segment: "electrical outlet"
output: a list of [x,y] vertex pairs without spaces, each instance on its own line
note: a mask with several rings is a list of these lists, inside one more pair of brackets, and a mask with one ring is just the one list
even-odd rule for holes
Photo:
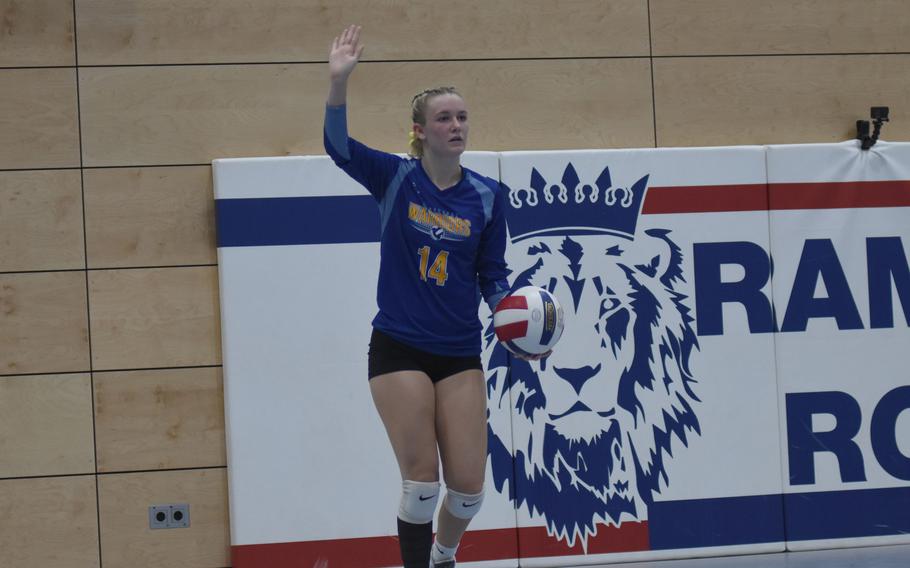
[[163,504],[149,506],[149,525],[150,529],[186,528],[190,526],[189,504]]
[[149,525],[150,529],[161,529],[168,528],[167,524],[170,518],[169,506],[165,505],[154,505],[149,507]]
[[186,528],[190,526],[189,504],[176,504],[171,506],[170,528]]

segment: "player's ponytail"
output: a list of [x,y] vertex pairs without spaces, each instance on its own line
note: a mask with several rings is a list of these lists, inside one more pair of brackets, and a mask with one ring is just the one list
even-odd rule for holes
[[409,146],[408,155],[414,158],[422,158],[423,152],[423,148],[422,141],[415,134],[413,128],[408,132]]
[[[426,111],[428,102],[431,98],[442,95],[451,94],[461,97],[461,94],[457,91],[455,87],[437,87],[422,91],[413,97],[411,102],[412,118],[412,122],[424,126],[426,125]],[[412,128],[409,134],[409,149],[408,154],[415,158],[422,158],[423,154],[423,141],[416,137]]]

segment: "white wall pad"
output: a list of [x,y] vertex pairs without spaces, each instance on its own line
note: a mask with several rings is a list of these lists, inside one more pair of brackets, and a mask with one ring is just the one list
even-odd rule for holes
[[910,339],[910,144],[881,142],[864,152],[855,140],[848,143],[768,147],[768,165],[771,214],[771,248],[774,259],[773,295],[778,329],[777,352],[785,492],[786,533],[790,550],[910,542],[910,379],[906,370]]
[[[234,568],[309,566],[392,566],[401,562],[395,532],[401,481],[391,448],[368,391],[366,358],[371,322],[376,310],[375,295],[379,258],[379,210],[373,198],[323,156],[218,160],[213,163],[217,217],[232,552]],[[513,505],[505,498],[488,501],[462,542],[458,565],[497,566],[516,566],[517,550],[516,519]],[[493,153],[468,153],[463,163],[483,174],[498,178],[498,155]],[[487,493],[494,493],[491,475]]]
[[537,364],[511,360],[511,368],[494,369],[490,408],[512,407],[512,455],[504,450],[509,432],[492,427],[491,461],[494,480],[514,475],[515,489],[506,494],[518,508],[521,566],[588,565],[633,558],[637,560],[750,551],[783,550],[782,490],[771,306],[767,195],[764,149],[760,147],[543,152],[510,152],[501,154],[501,178],[510,190],[507,212],[511,240],[507,256],[516,286],[531,284],[551,289],[566,312],[566,329],[552,356]]
[[[461,566],[557,566],[782,550],[786,538],[791,548],[901,542],[910,531],[910,389],[903,359],[910,341],[910,215],[910,145],[880,142],[866,154],[850,143],[838,145],[466,154],[465,164],[506,183],[510,242],[507,254],[514,285],[533,284],[551,289],[567,312],[566,333],[550,358],[531,364],[511,359],[485,334],[490,441],[485,505],[458,550]],[[378,213],[372,198],[323,157],[215,161],[233,563],[236,568],[307,564],[394,566],[399,556],[394,535],[400,478],[387,439],[370,400],[365,369],[378,263]],[[349,493],[352,486],[373,497],[369,502]]]

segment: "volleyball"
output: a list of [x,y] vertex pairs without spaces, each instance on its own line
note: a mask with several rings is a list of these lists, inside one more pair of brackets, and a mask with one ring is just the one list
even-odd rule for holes
[[494,329],[498,339],[512,354],[532,356],[542,354],[552,349],[560,339],[564,324],[563,311],[554,295],[544,289],[534,286],[525,286],[502,299],[496,307],[493,316]]

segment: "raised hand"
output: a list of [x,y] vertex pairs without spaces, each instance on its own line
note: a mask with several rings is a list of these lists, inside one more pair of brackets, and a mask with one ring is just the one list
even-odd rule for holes
[[329,55],[329,66],[330,78],[333,80],[344,80],[349,76],[358,62],[364,47],[359,41],[360,37],[361,26],[351,25],[343,31],[340,36],[335,37]]

